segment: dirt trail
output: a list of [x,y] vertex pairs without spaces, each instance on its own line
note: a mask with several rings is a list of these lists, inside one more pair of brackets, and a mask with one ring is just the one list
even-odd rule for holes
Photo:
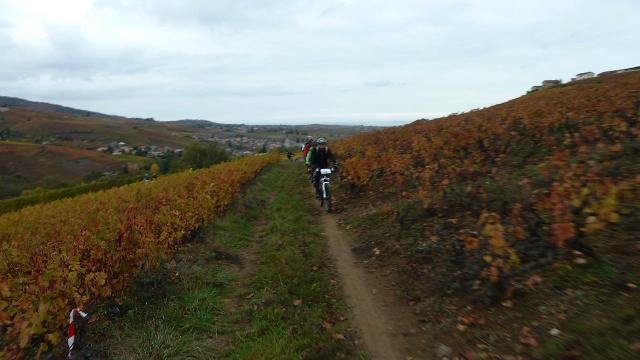
[[360,332],[372,359],[396,360],[419,359],[424,357],[416,357],[414,353],[416,349],[411,343],[417,339],[415,335],[417,324],[406,306],[399,306],[391,287],[382,280],[371,275],[357,262],[351,251],[351,244],[348,236],[339,229],[335,220],[331,215],[322,214],[322,223],[329,245],[330,253],[335,260],[337,268],[342,277],[347,302],[353,310],[354,317],[353,322]]

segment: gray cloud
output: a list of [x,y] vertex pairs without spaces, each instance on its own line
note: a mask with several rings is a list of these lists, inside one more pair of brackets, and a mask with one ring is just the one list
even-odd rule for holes
[[21,2],[0,0],[0,93],[82,107],[101,112],[166,119],[190,117],[233,122],[269,122],[368,121],[411,121],[415,118],[487,106],[522,94],[528,87],[544,78],[568,78],[576,73],[639,65],[633,59],[640,59],[640,23],[636,19],[640,6],[635,0],[600,1],[596,0],[537,1],[423,0],[384,1],[380,0],[234,0],[215,1],[141,0],[52,1],[34,0]]

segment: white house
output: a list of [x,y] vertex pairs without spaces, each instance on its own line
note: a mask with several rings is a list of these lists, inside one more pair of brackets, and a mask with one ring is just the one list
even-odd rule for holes
[[615,74],[630,72],[636,71],[640,71],[640,66],[636,66],[636,67],[627,68],[623,69],[614,70],[602,72],[603,73],[598,74],[598,76],[605,76]]
[[572,80],[573,81],[575,81],[587,79],[595,77],[595,73],[591,72],[584,72],[576,75]]

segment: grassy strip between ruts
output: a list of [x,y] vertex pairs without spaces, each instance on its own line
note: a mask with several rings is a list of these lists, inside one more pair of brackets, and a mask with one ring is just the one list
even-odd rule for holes
[[205,228],[194,240],[179,251],[172,262],[141,276],[122,305],[106,304],[93,312],[106,318],[90,328],[86,337],[80,341],[86,344],[76,358],[176,359],[181,358],[203,359],[208,358],[255,359],[311,359],[366,358],[349,326],[348,310],[341,300],[335,272],[329,261],[321,229],[316,218],[318,209],[312,207],[305,175],[299,163],[282,162],[271,167],[246,190],[224,217]]

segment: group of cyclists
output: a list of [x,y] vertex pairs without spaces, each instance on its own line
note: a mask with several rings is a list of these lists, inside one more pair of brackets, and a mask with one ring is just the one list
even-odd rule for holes
[[307,170],[310,174],[310,179],[316,191],[316,196],[320,198],[320,191],[319,187],[320,173],[319,169],[327,168],[331,167],[336,168],[337,163],[335,157],[328,146],[327,140],[323,137],[319,137],[315,139],[311,136],[307,136],[305,142],[302,146],[302,151],[306,167],[307,165]]

